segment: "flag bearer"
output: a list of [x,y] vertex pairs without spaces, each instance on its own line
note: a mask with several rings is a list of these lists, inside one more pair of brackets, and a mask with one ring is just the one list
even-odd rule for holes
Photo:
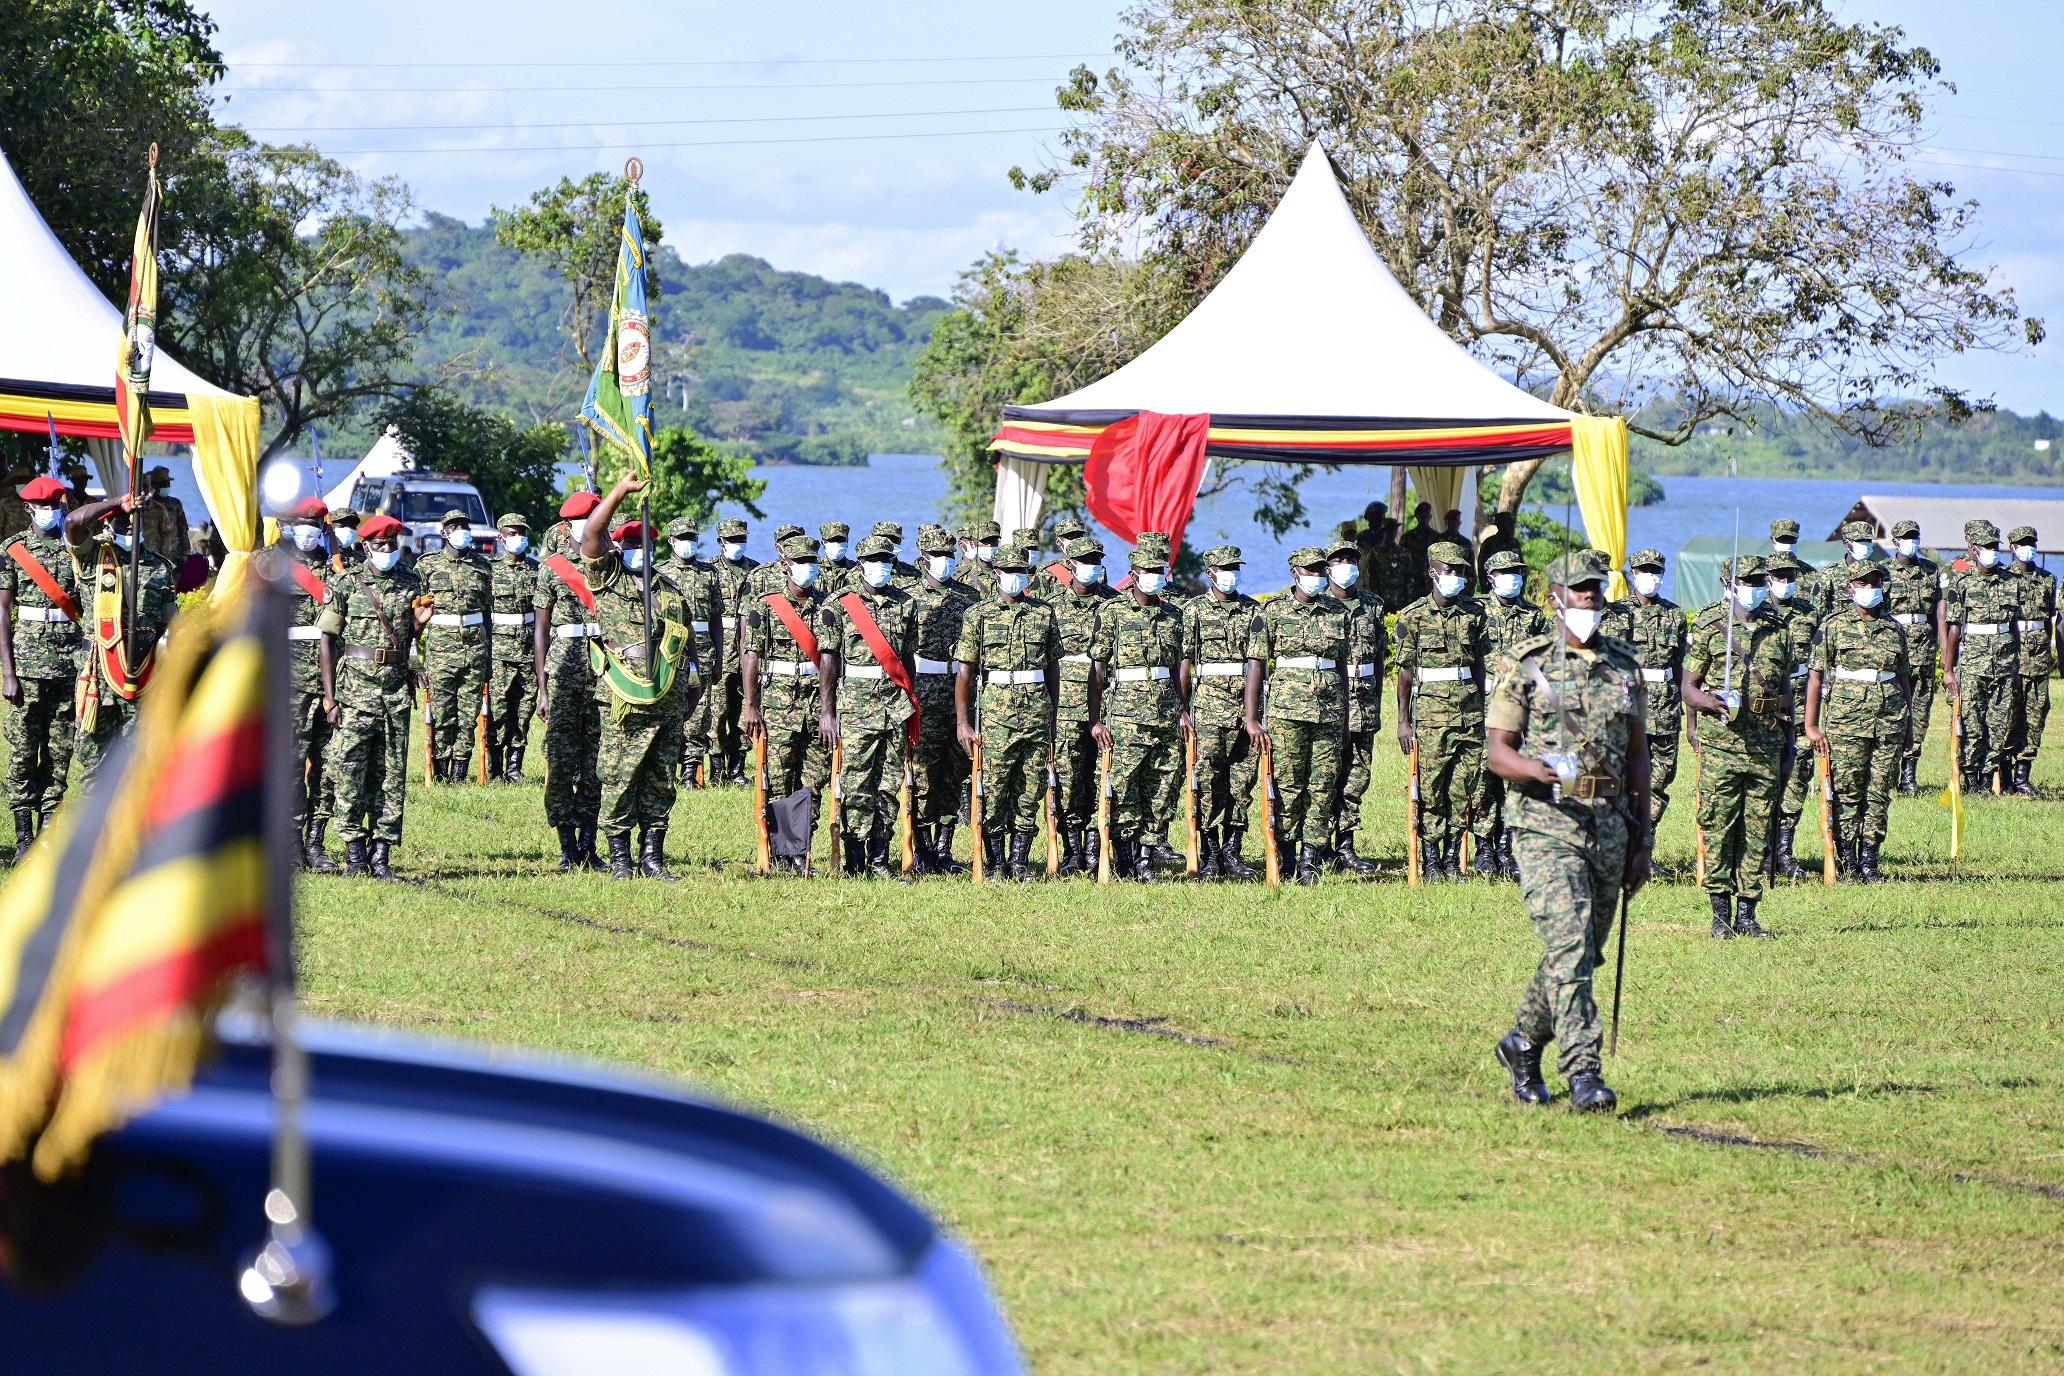
[[141,503],[126,494],[81,506],[66,517],[64,527],[80,585],[94,605],[82,608],[89,621],[86,651],[80,670],[74,757],[80,769],[82,787],[90,784],[115,741],[134,726],[138,696],[144,689],[157,646],[176,610],[176,571],[166,560],[147,549],[141,551],[134,623],[135,645],[129,644],[129,618],[125,604],[133,530],[133,513]]

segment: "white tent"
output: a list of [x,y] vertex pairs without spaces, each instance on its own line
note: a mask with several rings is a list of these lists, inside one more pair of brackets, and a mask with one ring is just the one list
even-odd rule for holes
[[331,510],[339,510],[349,503],[351,494],[360,479],[390,476],[415,467],[414,456],[401,441],[397,427],[390,425],[363,457],[340,482],[323,495],[324,502]]

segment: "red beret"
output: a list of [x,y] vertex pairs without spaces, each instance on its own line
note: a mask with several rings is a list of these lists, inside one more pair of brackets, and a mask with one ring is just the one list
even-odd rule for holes
[[310,521],[323,521],[328,515],[329,507],[319,498],[312,495],[298,501],[281,513],[282,517]]
[[559,509],[559,515],[566,519],[578,519],[586,516],[599,504],[600,498],[592,492],[580,491],[572,494],[564,501]]
[[67,486],[56,479],[44,474],[33,479],[19,490],[19,494],[25,502],[38,502],[47,503],[64,498],[68,492]]
[[[618,541],[639,538],[649,527],[636,519],[622,523],[610,531],[611,538]],[[653,533],[655,540],[657,536],[656,529]]]
[[379,514],[362,522],[358,529],[361,540],[372,540],[400,534],[403,528],[401,522],[386,514]]

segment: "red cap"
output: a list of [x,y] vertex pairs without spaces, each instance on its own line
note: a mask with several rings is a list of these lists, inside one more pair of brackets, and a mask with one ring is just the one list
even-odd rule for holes
[[[618,541],[639,538],[648,528],[642,521],[633,520],[621,524],[610,531],[611,538]],[[654,538],[657,539],[657,532],[653,531]]]
[[566,519],[577,519],[587,516],[601,501],[595,493],[587,491],[580,491],[572,494],[564,501],[559,509],[559,515]]
[[19,490],[19,494],[24,501],[34,503],[40,502],[46,503],[64,498],[68,492],[67,486],[56,479],[44,474],[33,479]]
[[281,517],[309,521],[322,521],[327,518],[329,510],[326,504],[319,498],[312,495],[300,500],[281,513]]
[[400,534],[403,529],[401,522],[386,514],[379,514],[362,522],[358,529],[361,540],[371,540]]

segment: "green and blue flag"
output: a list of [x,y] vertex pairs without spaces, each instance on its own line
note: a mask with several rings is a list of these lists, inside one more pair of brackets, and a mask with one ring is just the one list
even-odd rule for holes
[[627,193],[608,328],[594,374],[581,409],[581,419],[599,435],[625,451],[638,478],[650,478],[652,446],[650,410],[651,359],[642,228],[632,198],[633,186]]

